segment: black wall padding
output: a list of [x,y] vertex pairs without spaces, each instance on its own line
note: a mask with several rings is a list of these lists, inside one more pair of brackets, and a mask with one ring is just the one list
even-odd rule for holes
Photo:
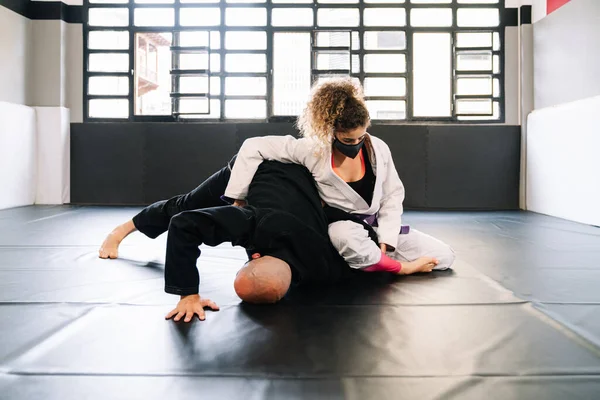
[[93,124],[71,124],[71,202],[75,204],[144,204],[143,192],[144,176],[144,151],[146,139],[145,130],[141,124],[131,123],[112,123],[108,124],[97,123]]
[[518,209],[519,180],[520,170],[520,126],[433,126],[428,128],[429,132],[428,146],[426,207],[436,209]]
[[[292,123],[84,123],[71,125],[71,200],[73,204],[143,205],[189,191],[225,164],[238,149],[245,139],[256,136],[298,134]],[[431,125],[374,125],[368,131],[385,141],[391,149],[398,172],[406,188],[405,208],[410,209],[501,210],[519,209],[520,127],[504,125],[493,126]]]
[[369,132],[385,141],[389,146],[393,156],[395,165],[401,179],[405,187],[406,195],[404,203],[405,207],[426,207],[427,171],[425,167],[428,163],[427,156],[428,130],[427,126],[411,125],[400,126],[388,125],[381,125],[369,127]]
[[522,5],[520,8],[520,23],[521,25],[526,24],[531,24],[532,22],[532,5]]
[[61,20],[70,23],[76,23],[81,24],[83,20],[83,7],[80,5],[68,5],[60,1],[42,1],[20,0],[0,0],[0,5],[9,9],[27,18],[34,20]]
[[177,124],[167,123],[155,124],[145,124],[144,171],[144,203],[148,204],[176,194],[188,192],[226,164],[234,154],[236,139],[234,124]]

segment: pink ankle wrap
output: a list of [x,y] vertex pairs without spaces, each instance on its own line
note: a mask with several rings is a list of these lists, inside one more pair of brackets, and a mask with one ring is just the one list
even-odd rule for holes
[[381,271],[399,273],[402,267],[401,263],[393,259],[382,253],[382,256],[379,262],[363,269],[364,271],[371,272],[376,272]]

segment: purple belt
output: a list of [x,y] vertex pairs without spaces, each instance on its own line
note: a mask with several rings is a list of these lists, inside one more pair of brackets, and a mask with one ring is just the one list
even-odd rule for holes
[[[356,216],[369,225],[374,227],[378,227],[377,214],[367,215],[359,214],[355,214]],[[410,230],[410,226],[406,225],[402,225],[399,234],[408,234]]]
[[366,223],[371,226],[378,227],[377,214],[368,215],[364,215],[358,214],[360,215],[357,215],[360,219]]

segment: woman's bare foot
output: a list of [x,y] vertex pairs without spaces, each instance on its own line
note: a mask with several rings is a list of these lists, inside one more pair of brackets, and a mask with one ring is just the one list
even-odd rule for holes
[[118,258],[118,248],[122,240],[137,229],[135,227],[132,220],[131,220],[114,229],[106,238],[99,250],[99,257],[103,259],[114,259]]
[[402,267],[398,274],[401,275],[408,275],[412,274],[417,273],[431,272],[434,267],[438,264],[438,260],[432,257],[421,257],[414,261],[410,262],[402,262]]

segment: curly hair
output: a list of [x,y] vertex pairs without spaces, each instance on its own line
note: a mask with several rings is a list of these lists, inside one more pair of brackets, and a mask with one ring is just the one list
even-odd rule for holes
[[370,119],[364,99],[362,88],[349,78],[337,78],[313,85],[311,95],[306,107],[297,120],[297,125],[303,137],[313,137],[319,140],[324,147],[332,143],[335,130],[346,131],[369,125]]

